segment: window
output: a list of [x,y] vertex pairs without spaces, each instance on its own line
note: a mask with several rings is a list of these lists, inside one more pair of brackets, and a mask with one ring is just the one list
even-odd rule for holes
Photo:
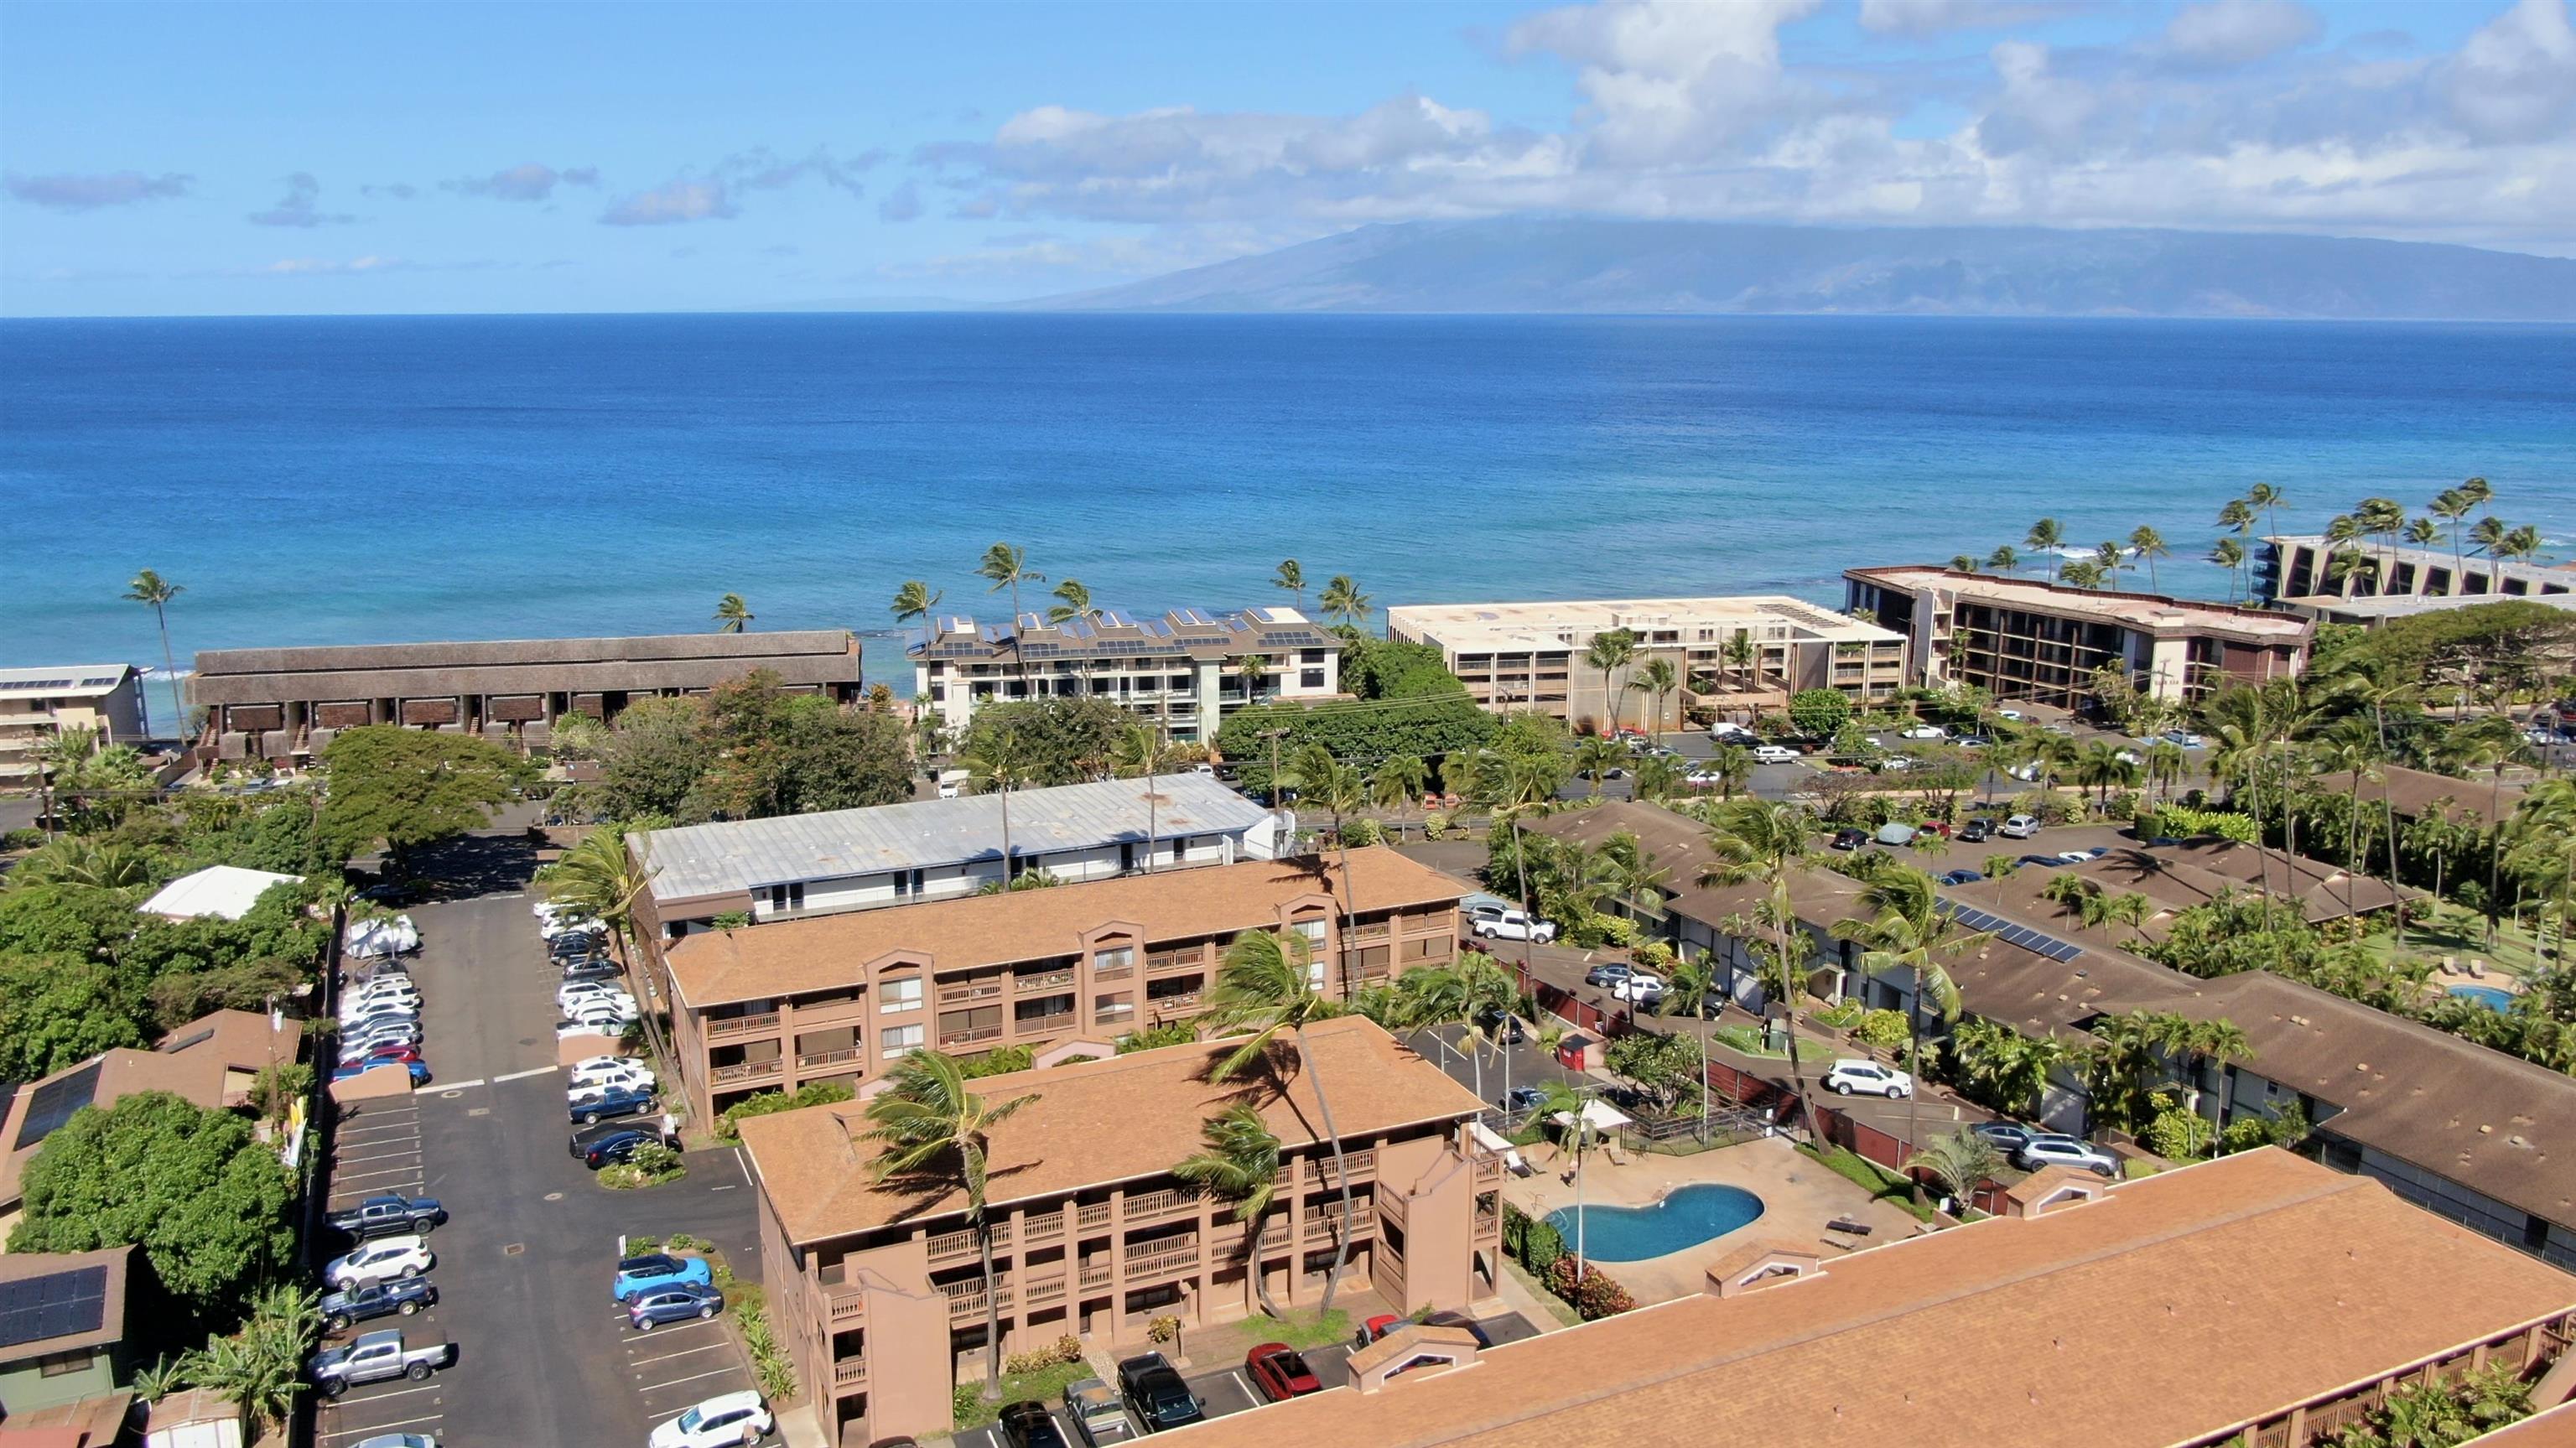
[[1293,922],[1292,928],[1297,934],[1303,937],[1310,946],[1320,948],[1325,943],[1326,922],[1319,918]]
[[58,1377],[85,1371],[93,1364],[95,1349],[83,1348],[63,1352],[41,1355],[38,1359],[41,1377]]
[[801,910],[804,904],[804,886],[802,882],[768,886],[768,899],[770,908],[774,911]]
[[1300,664],[1313,665],[1324,663],[1325,651],[1321,649],[1303,649],[1300,655]]
[[1300,687],[1310,689],[1321,689],[1325,682],[1325,670],[1318,668],[1302,669],[1300,675]]
[[924,890],[924,872],[919,869],[894,871],[892,878],[894,893],[899,900],[921,895]]
[[883,979],[878,986],[878,1006],[880,1013],[889,1014],[919,1010],[923,1003],[923,980],[917,976]]
[[1094,1016],[1097,1023],[1106,1024],[1125,1021],[1134,1015],[1134,998],[1132,992],[1120,992],[1095,996]]
[[889,1058],[906,1054],[920,1047],[923,1043],[924,1027],[916,1023],[907,1025],[886,1027],[881,1029],[881,1054]]
[[1134,965],[1135,953],[1133,946],[1121,946],[1102,949],[1094,953],[1092,964],[1095,969],[1118,969]]

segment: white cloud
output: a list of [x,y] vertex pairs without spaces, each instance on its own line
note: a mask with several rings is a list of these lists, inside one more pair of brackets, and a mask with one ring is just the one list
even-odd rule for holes
[[26,177],[12,171],[0,179],[11,196],[28,203],[64,212],[80,212],[186,195],[194,177],[171,172],[155,177],[132,171],[101,174],[59,174]]
[[2197,66],[2232,67],[2260,61],[2313,40],[2323,31],[2320,16],[2296,0],[2212,0],[2208,3],[2188,5],[2176,14],[2163,39],[2171,56],[2184,63]]
[[661,225],[712,219],[730,219],[738,214],[723,183],[710,180],[680,180],[626,197],[611,207],[600,219],[603,223],[622,226]]
[[327,225],[349,224],[357,219],[354,215],[343,213],[324,213],[319,210],[320,185],[314,175],[298,172],[286,178],[287,192],[272,208],[250,214],[246,219],[255,225],[272,227],[311,228]]
[[1998,28],[2061,17],[2077,8],[2074,3],[2007,3],[2003,0],[1861,0],[1859,19],[1865,30],[1923,35],[1955,30]]
[[2521,0],[2512,9],[2478,30],[2442,70],[2441,87],[2459,119],[2475,136],[2505,142],[2552,142],[2563,148],[2576,124],[2576,30],[2572,30],[2566,0]]
[[350,259],[296,258],[282,259],[255,269],[255,274],[279,276],[347,275],[403,269],[410,265],[397,257],[365,255]]
[[703,175],[688,174],[657,187],[620,199],[598,218],[604,224],[624,226],[675,224],[695,221],[729,219],[739,215],[741,197],[746,192],[782,190],[811,177],[856,199],[864,195],[862,175],[886,159],[887,152],[874,149],[843,160],[820,147],[803,159],[783,162],[764,147],[723,157]]
[[915,220],[923,213],[923,207],[917,182],[908,178],[878,203],[878,214],[881,220],[898,223]]
[[556,186],[591,187],[599,184],[600,174],[596,167],[578,167],[559,170],[540,163],[528,162],[483,177],[465,178],[440,183],[443,188],[466,195],[518,202],[541,202],[551,199]]

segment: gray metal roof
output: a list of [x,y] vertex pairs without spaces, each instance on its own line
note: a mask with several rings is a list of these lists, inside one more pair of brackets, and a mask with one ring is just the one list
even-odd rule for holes
[[[639,845],[657,902],[721,894],[771,885],[998,859],[1001,845],[1001,797],[987,794],[766,819],[678,827],[643,834]],[[1021,857],[1146,840],[1148,815],[1145,781],[1123,779],[1011,793],[1011,844]],[[1268,818],[1265,809],[1206,775],[1184,774],[1155,777],[1154,839],[1241,832]]]

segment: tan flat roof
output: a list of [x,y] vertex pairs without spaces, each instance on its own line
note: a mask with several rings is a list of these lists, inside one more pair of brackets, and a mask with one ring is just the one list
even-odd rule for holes
[[[1784,595],[1690,597],[1407,605],[1389,610],[1389,631],[1429,635],[1454,652],[1567,648],[1574,645],[1563,634],[1579,639],[1623,626],[1643,633],[1657,628],[1733,630],[1787,625],[1794,640],[1810,641],[1902,643],[1902,635],[1837,613],[1823,606]],[[1683,644],[1724,643],[1723,639],[1684,638]]]
[[2203,631],[2230,634],[2268,644],[2296,644],[2313,634],[2314,621],[2294,614],[2149,593],[2080,588],[2033,579],[1981,573],[1965,573],[1927,564],[1847,569],[1846,578],[1897,588],[1934,588],[1957,596],[2022,610],[2100,618],[2149,633]]
[[2270,1148],[2112,1187],[2103,1199],[2024,1218],[1998,1218],[1825,1261],[1822,1272],[1726,1298],[1695,1296],[1483,1351],[1476,1367],[1393,1383],[1369,1397],[1341,1388],[1187,1429],[1193,1446],[1550,1448],[1615,1442],[1623,1448],[1697,1448],[1738,1442],[1776,1448],[1989,1448],[2000,1441],[2037,1448],[2166,1445],[2205,1438],[2470,1343],[2576,1310],[2576,1278],[2400,1201],[2382,1186]]
[[[1280,907],[1301,896],[1330,894],[1339,902],[1345,882],[1339,854],[1196,868],[693,934],[669,948],[666,957],[679,996],[698,1008],[857,983],[869,962],[896,950],[928,954],[938,970],[1078,954],[1083,934],[1113,921],[1137,926],[1147,941],[1230,935],[1243,929],[1277,927]],[[1362,912],[1454,902],[1467,892],[1456,880],[1380,846],[1350,852],[1350,898]]]
[[[1474,1094],[1364,1018],[1343,1016],[1308,1030],[1312,1061],[1300,1060],[1289,1037],[1274,1055],[1278,1067],[1220,1085],[1207,1080],[1213,1064],[1234,1046],[1193,1044],[983,1078],[973,1088],[989,1103],[1031,1093],[1037,1098],[994,1130],[990,1151],[988,1205],[1045,1200],[1090,1187],[1160,1175],[1199,1146],[1202,1123],[1240,1101],[1255,1105],[1285,1149],[1308,1147],[1325,1139],[1317,1088],[1319,1078],[1345,1142],[1353,1144],[1404,1126],[1471,1117],[1483,1107]],[[792,1241],[808,1243],[963,1212],[963,1194],[936,1187],[875,1184],[868,1171],[877,1148],[858,1137],[868,1129],[864,1102],[847,1102],[757,1117],[742,1123],[742,1139],[757,1179]]]

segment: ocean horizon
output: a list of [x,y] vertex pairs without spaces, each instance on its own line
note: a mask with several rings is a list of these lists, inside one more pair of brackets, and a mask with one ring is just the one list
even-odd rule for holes
[[1313,583],[1348,572],[1376,602],[1776,592],[1839,605],[1842,568],[1984,555],[2048,514],[2081,549],[2153,525],[2174,551],[2154,569],[2163,591],[2224,599],[2227,577],[2205,561],[2220,505],[2260,481],[2287,491],[2282,527],[2307,532],[2369,495],[2422,504],[2468,475],[2488,477],[2502,518],[2537,525],[2558,558],[2576,531],[2576,327],[2506,324],[1791,317],[1174,316],[1012,311],[0,320],[0,492],[9,506],[7,665],[161,660],[150,611],[120,596],[145,566],[186,587],[169,611],[180,667],[202,648],[700,631],[725,591],[747,598],[760,628],[851,627],[866,636],[870,679],[904,675],[888,598],[909,577],[947,592],[940,611],[1001,619],[1010,607],[971,572],[990,542],[1013,541],[1049,579],[1081,578],[1099,605],[1137,612],[1287,603],[1270,572],[1293,555]]

